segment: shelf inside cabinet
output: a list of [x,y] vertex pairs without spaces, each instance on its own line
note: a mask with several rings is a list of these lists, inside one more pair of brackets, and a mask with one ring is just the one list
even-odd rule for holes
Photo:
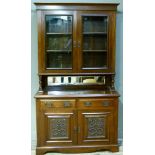
[[71,50],[46,50],[46,52],[49,52],[58,53],[56,52],[61,53],[66,53],[66,54],[71,52]]
[[107,52],[107,50],[83,50],[83,52],[95,52],[93,53],[98,52]]
[[47,32],[46,35],[72,35],[72,33],[52,33],[54,32],[50,33],[52,32]]
[[83,32],[84,35],[107,35],[107,32]]
[[69,67],[68,68],[66,67],[58,67],[60,68],[56,67],[58,68],[54,67],[56,68],[52,67],[54,68],[50,67],[45,68],[48,70],[52,70],[50,69],[55,70],[71,70],[73,68]]

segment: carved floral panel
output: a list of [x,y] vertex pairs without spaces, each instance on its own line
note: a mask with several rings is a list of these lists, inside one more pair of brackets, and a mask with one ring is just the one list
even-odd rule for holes
[[95,137],[93,138],[98,137],[104,137],[105,135],[105,118],[101,117],[89,117],[87,118],[88,128],[88,136],[90,139],[90,137],[92,138]]
[[53,139],[57,138],[59,139],[63,139],[68,137],[68,130],[67,132],[68,128],[67,129],[68,125],[68,119],[66,118],[51,118],[50,121],[49,125],[50,127],[50,132],[49,130],[50,138]]

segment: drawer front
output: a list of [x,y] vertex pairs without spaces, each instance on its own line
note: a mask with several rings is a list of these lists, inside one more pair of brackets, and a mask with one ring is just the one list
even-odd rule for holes
[[61,100],[41,100],[42,103],[44,108],[74,108],[75,106],[75,100],[73,99],[65,99],[67,100],[63,99]]
[[114,105],[114,99],[105,99],[107,98],[101,99],[93,99],[87,98],[89,99],[79,99],[78,102],[78,106],[77,104],[78,108],[85,108],[83,109],[87,108],[85,109],[92,108],[112,108]]

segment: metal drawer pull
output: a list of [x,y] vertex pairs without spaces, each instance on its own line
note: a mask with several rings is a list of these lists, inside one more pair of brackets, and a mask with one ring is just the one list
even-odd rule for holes
[[64,107],[71,107],[71,103],[67,101],[65,102],[64,103]]
[[101,103],[103,104],[101,105],[105,106],[109,106],[111,104],[107,101],[105,101]]
[[46,101],[45,104],[48,108],[52,107],[53,105],[54,104],[50,101]]
[[90,102],[85,102],[84,105],[87,106],[91,106],[93,104]]

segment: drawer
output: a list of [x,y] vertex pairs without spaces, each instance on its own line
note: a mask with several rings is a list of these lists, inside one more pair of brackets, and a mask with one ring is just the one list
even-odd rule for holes
[[75,107],[75,100],[74,99],[70,100],[72,99],[65,99],[67,100],[64,99],[62,100],[41,100],[42,103],[45,108],[71,108]]
[[79,99],[78,102],[78,108],[109,108],[114,106],[114,100],[112,99],[93,99],[87,98],[89,99]]

